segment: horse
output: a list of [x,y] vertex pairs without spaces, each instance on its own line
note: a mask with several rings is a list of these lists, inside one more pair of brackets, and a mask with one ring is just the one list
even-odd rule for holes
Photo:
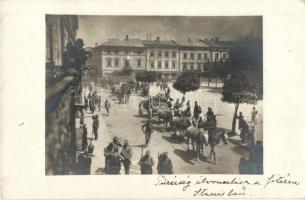
[[180,132],[180,136],[184,137],[184,133],[186,129],[192,125],[189,118],[185,117],[186,116],[181,117],[177,117],[173,116],[170,122],[171,131],[176,135],[177,130],[178,131]]
[[221,140],[226,146],[228,144],[226,134],[224,130],[220,130],[216,128],[215,129],[209,130],[207,131],[211,132],[208,134],[208,142],[210,146],[210,154],[209,156],[210,160],[213,154],[215,165],[216,163],[216,154],[214,150],[215,146],[220,143]]
[[162,118],[163,122],[163,126],[167,127],[168,123],[170,124],[170,122],[173,116],[173,112],[170,110],[160,110],[162,111],[158,111],[159,124],[160,123]]
[[[208,145],[207,140],[205,135],[204,134],[204,130],[196,127],[191,126],[185,130],[185,134],[187,146],[188,151],[190,151],[189,146],[190,139],[192,145],[193,151],[196,151],[197,155],[197,161],[199,160],[199,156],[202,151],[202,155],[203,153],[203,145],[209,146]],[[194,144],[194,142],[196,145],[196,150]]]

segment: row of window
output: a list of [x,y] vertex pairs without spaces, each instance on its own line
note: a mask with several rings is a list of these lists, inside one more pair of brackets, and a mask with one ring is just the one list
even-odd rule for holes
[[[114,60],[110,58],[106,59],[107,61],[107,65],[105,66],[110,67],[112,66],[112,61],[114,61],[114,67],[119,67],[120,60],[118,59],[114,59]],[[139,67],[139,69],[142,65],[142,61],[143,60],[139,59],[137,61],[137,67]],[[124,60],[124,66],[129,67],[129,60]]]
[[[176,51],[164,51],[164,57],[169,58],[169,57],[176,58]],[[156,51],[152,50],[150,52],[150,57],[155,57],[155,52]],[[163,51],[159,50],[157,52],[157,57],[162,57],[162,52]]]
[[139,55],[144,53],[144,50],[140,49],[136,50],[132,51],[134,50],[124,49],[126,50],[112,49],[106,49],[105,51],[107,54],[111,54],[113,52],[115,54],[120,54],[118,53],[122,52],[127,55],[128,54],[132,52],[133,52]]
[[[166,58],[170,57],[170,52],[172,58],[176,58],[176,51],[164,51],[164,57]],[[202,59],[207,60],[208,58],[208,53],[197,53],[197,59],[200,60]],[[195,57],[195,53],[189,53],[185,52],[184,54],[183,52],[183,59],[189,59],[187,58],[194,59]],[[157,57],[162,57],[162,52],[163,51],[159,50],[157,52]],[[155,57],[155,51],[151,50],[153,51],[150,51],[150,57]],[[220,54],[219,53],[215,53],[215,59],[219,59],[220,58]],[[223,59],[226,59],[228,55],[224,54],[222,56]]]
[[[162,68],[162,62],[160,61],[156,62],[152,61],[150,62],[150,66],[152,69],[155,68],[155,64],[157,63],[157,68],[160,69]],[[169,61],[165,61],[164,63],[164,67],[165,69],[169,69]],[[171,68],[174,69],[176,68],[176,62],[172,62],[171,64]]]

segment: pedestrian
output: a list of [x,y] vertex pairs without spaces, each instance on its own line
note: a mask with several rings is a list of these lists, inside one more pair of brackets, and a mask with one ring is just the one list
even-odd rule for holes
[[151,135],[153,132],[153,126],[150,119],[149,119],[146,121],[148,122],[143,125],[142,126],[141,128],[145,135],[145,146],[149,146],[148,145],[150,141]]
[[153,167],[154,163],[153,159],[150,154],[150,152],[151,151],[147,150],[145,155],[141,157],[140,162],[139,160],[139,164],[141,167],[141,174],[152,174],[153,172],[152,165]]
[[158,163],[157,168],[158,174],[173,174],[173,167],[171,159],[168,157],[168,153],[166,152],[163,153],[162,152],[158,158]]
[[108,99],[108,97],[105,101],[104,105],[106,110],[108,114],[109,117],[110,111],[110,105],[111,107],[110,102]]
[[108,159],[107,157],[109,163],[109,167],[108,174],[120,174],[121,166],[121,162],[123,159],[121,155],[119,153],[118,149],[114,149],[114,152],[108,155]]
[[121,155],[123,158],[123,167],[124,165],[125,174],[129,174],[131,172],[129,171],[130,169],[132,154],[132,150],[131,147],[128,143],[128,140],[124,140],[124,144],[122,148]]
[[255,108],[255,106],[254,106],[251,113],[251,121],[252,123],[256,123],[256,116],[258,113],[258,112]]
[[98,135],[99,121],[98,115],[97,114],[92,116],[93,122],[93,133],[95,138],[93,139],[97,140],[98,139]]
[[83,128],[82,143],[82,149],[84,152],[87,148],[88,144],[87,137],[88,133],[87,129],[86,124],[83,124]]

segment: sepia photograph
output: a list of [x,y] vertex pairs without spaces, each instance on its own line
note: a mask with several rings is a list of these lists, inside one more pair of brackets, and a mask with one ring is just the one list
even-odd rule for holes
[[45,175],[121,175],[176,174],[264,174],[263,115],[263,16],[173,16],[115,15],[56,15],[46,14],[45,19]]

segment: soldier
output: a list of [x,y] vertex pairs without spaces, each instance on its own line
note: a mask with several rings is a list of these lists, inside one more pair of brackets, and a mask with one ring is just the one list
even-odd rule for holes
[[95,138],[96,141],[98,138],[98,134],[99,122],[98,115],[94,115],[92,116],[93,122],[93,131]]
[[121,166],[121,162],[123,159],[123,158],[119,153],[118,149],[114,149],[114,152],[109,154],[108,153],[108,158],[107,158],[109,165],[108,175],[109,174],[120,174]]
[[141,157],[140,162],[139,160],[139,164],[141,167],[141,174],[152,174],[153,170],[152,171],[152,167],[154,164],[153,158],[150,156],[150,152],[151,151],[147,150],[145,155]]
[[200,106],[198,105],[197,101],[195,101],[194,112],[194,117],[197,121],[199,117],[199,116],[202,111]]
[[145,144],[147,147],[150,141],[151,135],[153,131],[153,127],[150,119],[148,119],[147,123],[143,125],[142,126],[141,128],[145,135]]
[[104,148],[105,165],[105,171],[107,175],[109,172],[109,165],[110,167],[109,159],[108,159],[110,154],[114,153],[113,152],[113,143],[111,142],[106,146],[108,147]]
[[206,114],[204,115],[207,117],[207,121],[210,121],[208,120],[213,119],[214,115],[213,110],[212,112],[212,108],[208,107],[208,110]]
[[173,174],[173,168],[172,161],[168,157],[168,153],[166,152],[162,153],[161,153],[158,159],[158,164],[157,168],[158,174]]
[[129,174],[130,164],[131,166],[132,151],[131,147],[128,143],[128,140],[124,140],[124,144],[122,148],[121,155],[123,158],[123,164],[125,172],[125,174]]

